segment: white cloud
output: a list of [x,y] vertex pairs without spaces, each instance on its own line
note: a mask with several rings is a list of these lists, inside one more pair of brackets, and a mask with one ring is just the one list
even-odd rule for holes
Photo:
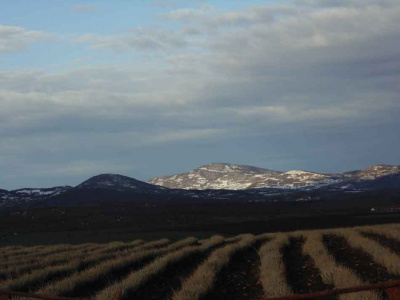
[[187,42],[180,33],[174,31],[163,29],[151,29],[145,29],[131,30],[130,34],[114,35],[105,35],[89,34],[83,35],[75,39],[74,43],[80,44],[78,43],[88,44],[91,49],[102,49],[120,52],[127,51],[133,51],[137,50],[142,51],[155,51],[160,50],[169,52],[178,49],[187,47]]
[[200,7],[202,8],[197,9],[187,8],[182,8],[174,10],[171,11],[163,15],[163,18],[172,21],[193,23],[191,22],[202,22],[206,21],[212,17],[215,13],[217,13],[216,9],[212,6],[208,5],[204,5]]
[[11,26],[6,26],[0,25],[0,52],[11,52],[23,50],[30,46],[30,45],[39,42],[43,42],[51,36],[45,32],[39,31],[27,30],[23,28],[19,27]]

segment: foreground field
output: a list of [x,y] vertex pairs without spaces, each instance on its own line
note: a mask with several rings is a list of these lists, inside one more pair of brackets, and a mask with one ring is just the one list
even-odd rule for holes
[[[400,224],[328,230],[300,231],[285,233],[272,233],[257,235],[245,234],[230,238],[216,236],[202,240],[191,237],[174,242],[164,239],[148,242],[137,240],[130,242],[116,242],[105,244],[95,244],[40,246],[29,247],[13,246],[0,248],[0,289],[38,293],[48,295],[100,299],[113,299],[117,293],[122,292],[121,299],[169,299],[178,300],[201,299],[259,299],[270,296],[279,296],[360,285],[381,282],[393,279],[400,279]],[[383,291],[369,291],[360,293],[341,295],[338,299],[386,299]]]

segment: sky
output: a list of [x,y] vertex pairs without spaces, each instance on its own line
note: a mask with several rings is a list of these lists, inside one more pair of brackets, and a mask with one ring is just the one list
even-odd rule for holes
[[0,1],[0,188],[9,190],[25,187],[48,187],[60,185],[76,185],[92,176],[104,173],[116,173],[146,181],[152,177],[185,172],[205,164],[219,162],[250,165],[281,171],[299,169],[320,172],[340,172],[364,168],[377,163],[400,164],[400,0],[323,0],[177,1],[123,0],[119,1],[29,0]]

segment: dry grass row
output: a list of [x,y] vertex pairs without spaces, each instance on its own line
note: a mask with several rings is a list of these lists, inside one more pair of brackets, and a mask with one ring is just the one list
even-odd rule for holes
[[[8,261],[8,264],[0,265],[0,268],[5,271],[7,270],[11,270],[29,268],[29,266],[39,266],[53,265],[67,260],[76,259],[72,257],[77,257],[84,256],[88,254],[95,255],[102,253],[111,252],[107,250],[121,247],[121,242],[114,242],[107,244],[84,244],[88,246],[82,247],[77,247],[76,249],[72,249],[68,251],[63,251],[45,255],[30,255],[22,259],[16,259],[12,261]],[[125,247],[126,249],[133,248],[141,245],[143,241],[141,240],[137,240],[123,245],[130,245]],[[162,240],[168,242],[170,240],[164,239]],[[151,246],[153,244],[147,243]]]
[[194,253],[201,251],[206,251],[212,247],[224,242],[224,238],[220,236],[214,236],[200,246],[192,246],[184,248],[161,257],[137,271],[133,272],[123,280],[108,287],[99,292],[94,298],[98,300],[106,300],[114,298],[119,291],[122,291],[122,295],[121,299],[127,299],[128,295],[136,290],[147,282],[152,278],[163,271],[169,265],[185,258]]
[[[45,269],[45,268],[63,264],[67,264],[72,261],[78,262],[79,261],[81,265],[93,263],[97,261],[114,258],[119,255],[128,254],[132,251],[140,251],[144,249],[159,246],[169,242],[168,238],[157,241],[148,243],[144,245],[140,246],[143,242],[142,240],[134,241],[129,244],[131,248],[127,248],[124,244],[124,254],[119,251],[112,252],[110,251],[105,251],[104,248],[97,249],[87,248],[83,250],[68,252],[50,256],[45,258],[37,258],[26,263],[8,266],[0,271],[0,278],[17,278],[26,273],[39,269]],[[115,248],[119,249],[120,246],[114,246],[105,248],[109,249]]]
[[358,232],[354,230],[350,229],[341,229],[332,231],[336,234],[339,234],[345,237],[350,246],[355,248],[359,248],[370,255],[371,255],[374,261],[383,266],[388,270],[388,272],[396,275],[400,275],[400,257],[390,250],[382,246],[378,243],[370,239],[363,236]]
[[24,264],[31,263],[38,260],[43,259],[43,257],[47,257],[61,254],[66,253],[70,253],[73,251],[79,252],[88,249],[88,250],[95,249],[101,247],[105,247],[105,245],[83,244],[84,245],[68,246],[53,248],[55,246],[50,246],[48,249],[44,248],[35,252],[30,253],[25,255],[19,255],[10,257],[3,260],[4,262],[0,264],[1,269]]
[[[24,248],[31,248],[29,247],[20,246],[16,245],[11,245],[13,246],[4,246],[0,247],[0,250],[3,254],[3,252],[7,252],[11,251],[20,250]],[[37,246],[33,246],[31,247],[35,247]]]
[[[23,255],[40,250],[46,248],[46,246],[42,245],[36,245],[38,246],[24,247],[16,247],[14,246],[1,248],[1,254],[0,258],[6,258],[14,256]],[[64,247],[68,245],[63,244],[61,245],[56,245],[53,247]],[[49,247],[48,245],[47,248]]]
[[134,252],[133,254],[126,256],[122,256],[113,260],[107,260],[100,264],[58,281],[53,282],[41,288],[38,293],[54,296],[64,295],[73,291],[79,287],[89,285],[100,278],[118,270],[128,265],[133,265],[133,264],[155,256],[164,254],[197,242],[197,238],[190,237],[167,246],[163,248],[157,249],[145,250],[138,252]]
[[355,228],[359,231],[364,232],[373,232],[371,233],[382,235],[388,238],[394,239],[400,241],[400,231],[395,229],[397,228],[393,226],[377,225],[379,226],[371,226],[359,227]]
[[[353,271],[346,267],[338,264],[325,247],[322,241],[323,234],[333,234],[345,237],[351,247],[358,248],[371,255],[374,260],[386,268],[389,273],[400,276],[400,257],[375,241],[365,237],[359,233],[368,231],[395,239],[400,240],[400,225],[380,225],[343,229],[304,231],[293,232],[289,234],[266,234],[255,237],[251,235],[242,235],[227,239],[216,237],[201,241],[201,245],[191,246],[197,239],[189,238],[164,247],[169,241],[165,239],[144,244],[141,240],[129,243],[117,242],[106,244],[94,244],[23,247],[4,247],[5,251],[0,254],[7,262],[0,263],[0,273],[21,277],[0,282],[0,289],[25,290],[35,291],[39,289],[38,293],[57,296],[68,294],[81,287],[87,287],[90,291],[90,284],[125,267],[157,256],[161,256],[142,268],[129,274],[126,278],[101,290],[95,297],[100,300],[112,299],[121,289],[126,297],[161,272],[169,265],[199,251],[204,251],[224,241],[236,241],[236,243],[214,251],[183,283],[182,289],[174,294],[173,300],[199,299],[211,288],[220,269],[227,264],[234,253],[249,246],[258,239],[273,238],[270,242],[264,244],[259,251],[261,261],[260,278],[266,296],[285,296],[293,293],[286,281],[285,266],[282,259],[281,249],[288,244],[290,236],[304,236],[306,240],[303,246],[303,254],[311,257],[319,270],[322,278],[326,284],[341,288],[366,284]],[[377,300],[381,298],[375,291],[339,295],[339,300]],[[51,282],[45,286],[39,286],[47,282]],[[34,270],[32,273],[22,274]],[[86,269],[82,269],[83,264]]]
[[260,280],[262,284],[264,291],[265,295],[271,297],[284,296],[292,294],[292,290],[288,285],[286,281],[286,272],[284,263],[282,259],[282,253],[281,251],[283,247],[289,244],[289,238],[288,234],[279,233],[274,235],[271,235],[271,237],[276,237],[270,241],[271,242],[266,243],[260,248],[259,252],[261,264],[260,269]]
[[[120,251],[130,249],[137,246],[145,244],[143,240],[136,240],[131,242],[125,243],[127,242],[121,242],[117,244],[110,244],[107,246],[103,248],[98,250],[98,252],[103,253],[108,253],[116,251]],[[168,239],[164,239],[168,244],[169,240]]]
[[63,258],[69,258],[74,255],[85,254],[92,251],[97,248],[93,247],[86,247],[82,249],[59,252],[53,254],[45,255],[40,255],[36,256],[32,255],[23,258],[10,260],[1,265],[0,267],[2,271],[8,271],[40,264],[45,266],[44,262],[49,262],[53,260],[57,261]]
[[[128,257],[133,254],[127,252],[118,252],[111,254],[104,254],[100,253],[96,255],[86,256],[80,259],[70,260],[66,264],[53,266],[45,266],[44,268],[35,270],[33,272],[25,274],[16,278],[11,278],[0,282],[0,289],[4,289],[20,291],[29,290],[27,289],[34,290],[40,287],[38,285],[56,278],[68,276],[77,272],[81,269],[85,269],[90,266],[95,265],[104,261],[109,261],[114,259],[118,259],[122,256]],[[159,244],[165,243],[165,239],[149,243],[151,247]],[[140,250],[133,253],[140,252]]]
[[192,300],[198,299],[209,291],[215,281],[216,277],[219,272],[229,261],[235,252],[239,251],[251,246],[255,241],[254,235],[247,234],[249,235],[242,235],[240,240],[237,243],[228,245],[220,249],[216,250],[196,269],[194,273],[183,282],[181,290],[174,293],[173,300]]
[[75,245],[65,244],[51,245],[49,246],[41,245],[30,247],[25,247],[21,249],[15,251],[7,252],[2,252],[2,256],[0,256],[0,259],[16,259],[19,257],[23,256],[36,255],[40,255],[49,253],[50,254],[54,252],[61,251],[68,251],[73,249],[77,249],[95,245],[97,244],[90,243],[86,243],[84,244]]
[[[343,288],[355,286],[359,286],[366,284],[351,270],[343,266],[337,264],[334,258],[328,252],[322,241],[323,231],[311,231],[304,234],[306,240],[303,246],[303,255],[309,255],[319,270],[324,283],[335,287],[336,288]],[[339,296],[339,300],[379,300],[380,298],[376,292],[372,291],[347,294],[343,294]]]

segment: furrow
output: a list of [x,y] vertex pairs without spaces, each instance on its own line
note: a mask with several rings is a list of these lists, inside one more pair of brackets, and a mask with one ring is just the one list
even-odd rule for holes
[[207,294],[207,293],[212,287],[221,269],[228,264],[232,256],[237,252],[250,247],[254,243],[255,239],[254,235],[243,235],[239,241],[233,244],[224,247],[215,251],[208,257],[206,261],[199,266],[191,276],[190,276],[183,282],[181,290],[175,293],[172,299],[177,300],[195,300]]
[[239,300],[252,299],[261,299],[264,294],[262,285],[260,281],[260,258],[258,254],[261,245],[268,241],[265,239],[257,239],[251,246],[235,253],[232,257],[227,265],[221,269],[213,286],[207,294],[201,299],[208,300],[215,300],[231,298]]
[[171,298],[173,291],[181,288],[182,283],[182,279],[190,275],[196,268],[200,264],[205,260],[210,253],[216,249],[220,248],[227,244],[222,236],[216,236],[201,245],[196,247],[198,249],[193,252],[187,251],[187,254],[177,260],[173,260],[168,262],[164,269],[162,269],[158,272],[151,274],[150,278],[148,279],[135,290],[124,296],[127,299],[162,299],[166,300]]
[[101,282],[109,276],[118,271],[125,270],[130,266],[133,268],[141,262],[153,258],[157,256],[192,244],[197,242],[197,239],[193,238],[187,238],[160,249],[137,251],[127,256],[122,256],[113,260],[109,260],[90,268],[59,281],[53,282],[43,287],[39,291],[39,293],[54,296],[75,296],[75,291],[83,291],[87,285],[91,291],[92,286],[101,281]]
[[384,247],[375,241],[368,238],[364,237],[358,232],[354,230],[348,229],[344,229],[337,231],[340,235],[344,236],[351,247],[357,248],[361,249],[367,253],[372,257],[374,261],[386,268],[389,273],[396,275],[396,277],[400,277],[400,257],[387,248]]
[[[142,241],[135,241],[129,244],[130,248],[129,248],[124,245],[124,252],[120,251],[112,253],[109,251],[104,251],[102,246],[100,249],[94,248],[95,250],[91,248],[87,248],[83,250],[78,250],[74,251],[51,256],[44,259],[39,258],[32,262],[16,266],[10,267],[0,272],[0,278],[4,279],[9,278],[7,279],[17,278],[24,275],[26,273],[41,269],[44,269],[48,267],[66,264],[71,261],[80,261],[82,267],[86,264],[90,265],[91,263],[104,260],[106,259],[110,259],[129,251],[130,252],[135,250],[139,251],[142,247],[141,248]],[[164,239],[159,241],[148,243],[150,247],[159,244],[164,244],[167,240]]]
[[[327,285],[330,285],[336,288],[343,288],[356,286],[360,286],[366,284],[363,280],[354,273],[351,269],[336,263],[335,259],[328,252],[322,241],[322,232],[310,232],[306,234],[306,240],[303,247],[303,252],[305,255],[309,255],[314,262],[315,266],[319,269],[322,279]],[[339,296],[339,300],[378,300],[382,298],[374,291],[366,291],[357,293],[343,294]]]

